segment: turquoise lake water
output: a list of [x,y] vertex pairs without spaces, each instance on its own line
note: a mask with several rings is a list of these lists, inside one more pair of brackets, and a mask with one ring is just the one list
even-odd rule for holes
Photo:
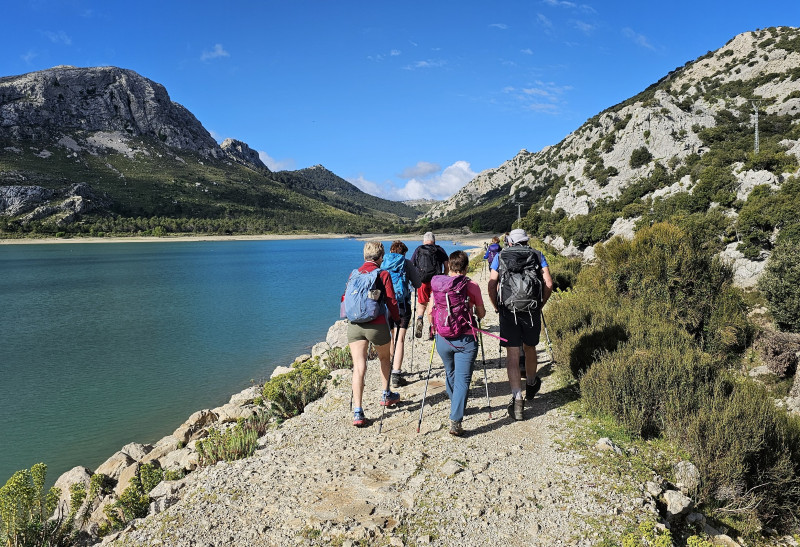
[[[128,442],[152,443],[171,432],[196,410],[223,405],[232,394],[268,378],[275,366],[286,365],[324,338],[330,325],[339,318],[339,299],[350,271],[362,263],[363,241],[349,239],[311,240],[6,245],[0,247],[0,402],[0,486],[15,472],[41,461],[48,465],[48,484],[77,464],[93,469]],[[460,247],[440,241],[448,253]],[[419,241],[404,240],[412,253]]]

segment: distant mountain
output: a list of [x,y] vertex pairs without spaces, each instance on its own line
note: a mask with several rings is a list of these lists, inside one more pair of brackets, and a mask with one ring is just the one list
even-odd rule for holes
[[[508,231],[521,209],[522,225],[553,244],[565,254],[591,255],[592,245],[618,233],[630,235],[636,227],[667,219],[690,228],[718,249],[726,248],[731,258],[758,258],[772,246],[778,233],[796,224],[796,217],[785,212],[800,203],[797,180],[800,151],[800,28],[778,27],[740,34],[721,48],[685,64],[635,96],[592,117],[562,141],[535,153],[523,150],[501,166],[483,172],[449,199],[433,207],[426,217],[435,226],[467,226],[477,219],[485,230]],[[756,119],[758,120],[759,152],[754,152]]]
[[403,203],[379,198],[366,193],[344,179],[320,165],[316,165],[312,167],[294,171],[283,171],[275,174],[275,178],[289,188],[342,209],[358,214],[392,215],[397,220],[414,220],[419,216],[420,211]]
[[234,232],[290,231],[299,230],[349,232],[389,230],[395,221],[417,217],[416,210],[349,189],[329,172],[324,176],[342,188],[324,189],[321,177],[276,176],[260,160],[257,152],[241,141],[227,138],[220,146],[189,110],[171,100],[164,87],[132,71],[115,67],[82,68],[60,66],[48,70],[0,78],[0,233],[102,232],[195,231]]

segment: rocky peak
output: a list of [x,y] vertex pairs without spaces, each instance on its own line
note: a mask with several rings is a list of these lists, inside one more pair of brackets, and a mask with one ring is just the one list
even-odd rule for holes
[[186,108],[172,101],[164,87],[130,70],[113,67],[78,68],[67,66],[59,66],[47,70],[0,78],[0,137],[57,141],[64,135],[79,135],[87,137],[96,132],[117,132],[130,137],[148,137],[158,139],[167,146],[196,152],[207,157],[222,157],[222,151],[210,134]]
[[256,170],[269,170],[265,164],[260,159],[258,152],[249,147],[246,143],[235,139],[226,138],[221,145],[222,150],[234,161]]

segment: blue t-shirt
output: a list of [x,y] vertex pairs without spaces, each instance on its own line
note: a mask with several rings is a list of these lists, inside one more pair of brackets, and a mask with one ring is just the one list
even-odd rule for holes
[[[499,252],[494,258],[489,269],[498,271],[499,267]],[[548,267],[548,264],[543,253],[539,253],[541,258],[541,267],[544,268]]]

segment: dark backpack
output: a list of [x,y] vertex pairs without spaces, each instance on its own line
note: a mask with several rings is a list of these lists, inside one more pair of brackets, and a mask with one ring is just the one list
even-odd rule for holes
[[377,286],[377,281],[380,269],[365,273],[355,269],[351,273],[347,283],[343,305],[346,318],[354,323],[360,323],[372,321],[384,313],[385,309],[381,296],[382,292]]
[[542,301],[543,283],[541,261],[541,256],[539,252],[527,246],[507,246],[499,253],[499,277],[498,302],[507,309],[513,312],[533,312],[539,309]]
[[454,276],[444,275],[437,275],[432,278],[431,283],[433,299],[432,322],[437,333],[446,338],[452,338],[472,332],[473,327],[471,317],[467,288],[469,278],[463,275]]
[[381,265],[381,269],[388,271],[391,277],[396,300],[400,306],[404,306],[410,295],[409,284],[406,273],[405,266],[405,256],[398,253],[388,253],[384,258]]
[[487,260],[490,267],[495,257],[501,250],[500,244],[494,243],[489,245],[487,251]]
[[441,273],[441,264],[437,259],[437,253],[438,249],[436,245],[427,244],[419,247],[416,252],[415,257],[415,265],[420,273],[422,283],[429,283],[433,277]]

